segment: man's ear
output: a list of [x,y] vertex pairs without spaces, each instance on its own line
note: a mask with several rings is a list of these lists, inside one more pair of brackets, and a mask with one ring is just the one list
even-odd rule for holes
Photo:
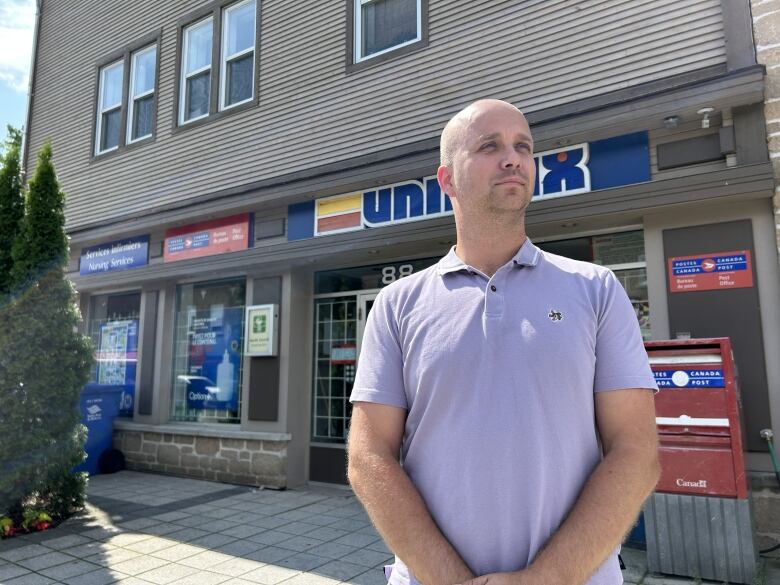
[[456,197],[453,181],[452,171],[446,165],[442,165],[438,167],[436,176],[442,192],[452,198]]

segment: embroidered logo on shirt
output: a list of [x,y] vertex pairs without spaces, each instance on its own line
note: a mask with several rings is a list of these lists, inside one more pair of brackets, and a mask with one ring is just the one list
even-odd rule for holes
[[561,312],[553,309],[551,309],[548,315],[548,316],[553,322],[557,322],[561,321],[563,317]]

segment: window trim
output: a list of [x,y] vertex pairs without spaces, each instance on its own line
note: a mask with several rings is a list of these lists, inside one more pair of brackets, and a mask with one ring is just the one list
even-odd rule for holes
[[349,73],[378,65],[385,62],[419,50],[428,46],[429,41],[428,26],[429,0],[416,0],[418,12],[417,17],[418,33],[417,38],[366,56],[360,56],[361,28],[360,19],[362,6],[377,0],[346,0],[347,4],[346,72]]
[[[116,151],[122,143],[122,121],[124,106],[124,81],[122,81],[122,86],[119,93],[120,100],[118,106],[114,106],[109,108],[104,108],[103,100],[105,75],[108,71],[119,66],[122,66],[122,80],[124,80],[125,72],[124,68],[125,64],[124,59],[118,59],[100,67],[98,77],[98,97],[97,110],[95,122],[95,131],[94,142],[95,146],[94,153],[97,156]],[[120,116],[119,135],[117,145],[100,151],[102,140],[102,117],[107,113],[113,112],[118,110]]]
[[219,89],[219,111],[223,111],[234,108],[243,104],[251,102],[254,98],[255,92],[255,74],[256,64],[253,54],[252,65],[252,95],[248,98],[232,104],[226,104],[227,64],[240,58],[248,54],[256,52],[257,38],[257,25],[253,31],[253,42],[251,48],[244,49],[231,55],[227,55],[227,28],[229,21],[227,14],[243,5],[255,2],[255,24],[257,24],[257,0],[241,0],[222,8],[222,12],[223,16],[221,25],[220,62],[219,74],[220,78]]
[[[222,45],[223,15],[224,10],[238,4],[244,0],[215,0],[214,2],[189,13],[177,21],[177,38],[176,81],[174,89],[174,100],[175,106],[172,116],[173,125],[171,130],[173,134],[203,125],[227,115],[240,112],[258,105],[259,101],[259,62],[261,33],[260,0],[255,1],[255,38],[253,64],[253,98],[220,110]],[[209,113],[196,119],[192,119],[185,123],[180,123],[182,106],[182,86],[181,82],[184,63],[184,32],[189,26],[209,17],[213,17],[213,31],[219,31],[219,35],[212,34],[212,69],[210,90]]]
[[134,96],[135,73],[134,69],[136,57],[154,49],[155,53],[155,63],[157,60],[157,54],[158,48],[156,42],[132,52],[130,56],[130,65],[127,109],[128,107],[126,135],[126,145],[135,144],[153,136],[154,132],[154,118],[153,116],[152,131],[148,134],[133,139],[132,130],[134,109],[136,101],[150,96],[154,96],[154,106],[153,111],[156,111],[157,97],[157,68],[155,64],[155,79],[152,89]]
[[[162,34],[162,28],[144,36],[107,55],[95,63],[94,70],[93,116],[92,136],[90,142],[90,163],[117,155],[117,154],[156,140],[158,116],[158,106],[159,100],[156,99],[152,113],[152,134],[131,142],[127,140],[127,129],[130,71],[131,67],[130,60],[133,54],[144,49],[156,46],[155,72],[155,79],[154,92],[158,95],[159,87],[160,59],[160,42]],[[98,120],[101,83],[101,71],[112,64],[120,61],[124,62],[121,112],[120,121],[120,138],[118,147],[108,150],[98,152]]]

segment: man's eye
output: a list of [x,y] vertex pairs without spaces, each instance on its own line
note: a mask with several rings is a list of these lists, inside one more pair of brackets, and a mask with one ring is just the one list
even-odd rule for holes
[[530,144],[526,143],[519,143],[515,146],[517,150],[523,152],[531,152],[532,150]]
[[480,148],[480,150],[490,150],[496,147],[494,142],[487,142],[489,143],[484,143]]

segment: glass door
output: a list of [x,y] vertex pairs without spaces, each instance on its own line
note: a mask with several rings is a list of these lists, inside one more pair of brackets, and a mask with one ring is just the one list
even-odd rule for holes
[[358,294],[358,310],[357,333],[358,337],[357,350],[359,355],[364,330],[367,319],[378,293],[379,292],[369,292],[369,293]]

